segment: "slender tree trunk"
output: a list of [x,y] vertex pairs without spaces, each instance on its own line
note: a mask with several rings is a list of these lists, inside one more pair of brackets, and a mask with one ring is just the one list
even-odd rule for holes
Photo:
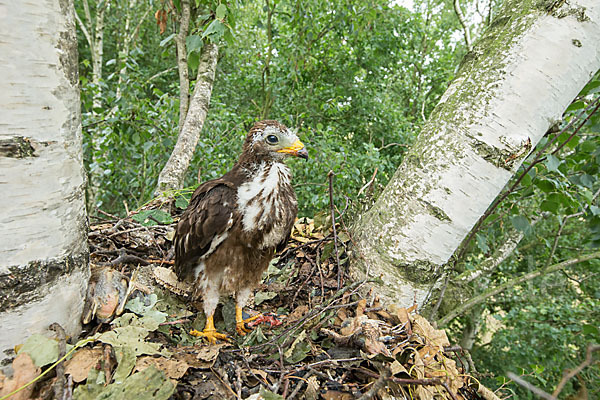
[[0,359],[11,355],[10,349],[33,333],[45,331],[52,322],[58,322],[70,336],[76,336],[80,328],[79,320],[88,278],[87,222],[84,201],[85,180],[83,170],[77,48],[72,1],[17,2],[9,0],[0,0],[2,15],[0,50],[0,110],[3,128],[0,132],[0,254]]
[[465,19],[459,0],[454,0],[453,3],[454,9],[460,24],[461,24],[463,30],[463,34],[466,47],[468,52],[472,51],[472,47],[470,31],[469,27]]
[[102,92],[101,81],[103,77],[103,49],[104,27],[104,20],[105,14],[110,5],[110,0],[104,0],[104,2],[100,4],[96,11],[94,35],[93,40],[93,44],[91,48],[92,64],[92,80],[96,88],[93,100],[93,106],[94,110],[98,109],[102,107]]
[[195,86],[186,118],[174,149],[159,176],[158,182],[154,195],[161,195],[164,191],[180,189],[183,184],[184,178],[197,144],[199,136],[207,115],[215,74],[218,56],[218,46],[207,42],[202,49]]
[[[90,49],[92,68],[92,82],[95,87],[92,104],[92,115],[96,116],[103,105],[103,92],[102,88],[103,68],[103,55],[104,21],[106,12],[110,6],[111,0],[105,0],[99,3],[96,9],[95,17],[93,19],[91,14],[88,0],[83,0],[84,15],[86,20],[85,24],[76,12],[75,18],[87,41]],[[87,188],[88,194],[88,207],[95,206],[99,183],[97,178],[99,174],[98,168],[92,168],[89,172],[89,184]],[[100,151],[99,137],[97,132],[92,132],[91,149],[92,165],[99,165],[97,155]]]
[[127,65],[129,61],[129,55],[131,47],[134,43],[142,24],[153,9],[148,5],[133,31],[130,30],[131,22],[135,8],[137,4],[137,0],[129,0],[128,10],[126,16],[125,27],[124,28],[125,32],[122,46],[119,52],[119,62],[120,68],[116,94],[117,99],[121,98],[122,85],[127,72]]
[[189,106],[189,86],[188,65],[186,39],[188,34],[190,22],[190,4],[189,0],[181,0],[181,14],[178,34],[175,38],[177,53],[177,63],[179,74],[180,87],[179,124],[179,134],[182,131],[188,110]]
[[431,290],[439,285],[444,272],[444,266],[476,222],[552,124],[559,119],[567,106],[600,67],[600,4],[594,0],[580,0],[560,3],[560,9],[548,9],[536,0],[519,1],[509,0],[496,20],[465,60],[455,79],[434,110],[412,148],[374,206],[360,217],[354,228],[356,246],[352,269],[352,275],[360,279],[366,275],[382,277],[384,284],[378,286],[379,294],[402,305],[411,305],[414,298],[422,305]]

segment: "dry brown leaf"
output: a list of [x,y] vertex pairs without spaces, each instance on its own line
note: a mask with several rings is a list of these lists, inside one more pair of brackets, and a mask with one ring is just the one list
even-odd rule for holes
[[308,378],[307,383],[307,388],[304,394],[304,399],[311,400],[316,400],[318,395],[320,386],[318,380],[316,376],[312,376]]
[[395,360],[391,363],[390,368],[392,375],[395,375],[402,372],[408,374],[408,372],[405,367],[396,360]]
[[338,391],[330,390],[326,391],[326,392],[321,394],[321,397],[325,400],[352,400],[356,398],[351,394],[351,393]]
[[173,360],[162,357],[143,356],[138,359],[135,366],[135,371],[140,371],[145,369],[152,365],[153,365],[158,369],[163,371],[168,378],[174,379],[178,379],[182,377],[187,371],[190,366],[189,364],[182,360]]
[[[31,381],[40,374],[40,368],[36,367],[28,354],[24,352],[20,352],[11,364],[14,372],[12,378],[5,378],[0,381],[1,384],[0,389],[0,397],[5,396]],[[35,385],[30,385],[19,392],[11,396],[11,400],[23,400],[30,399]]]
[[392,318],[392,323],[396,325],[397,324],[409,324],[410,320],[408,312],[406,308],[402,308],[395,304],[391,304],[387,309]]
[[293,312],[289,314],[286,320],[287,323],[290,324],[296,322],[302,318],[308,311],[308,306],[306,305],[301,305],[296,308]]
[[184,362],[193,368],[206,369],[211,367],[214,363],[222,347],[227,346],[227,343],[213,345],[179,346],[173,351],[173,359]]
[[78,383],[87,379],[90,369],[96,365],[102,357],[102,350],[100,347],[91,349],[86,347],[81,349],[74,354],[72,358],[65,363],[65,373],[71,375],[74,382]]
[[413,324],[413,332],[419,334],[428,339],[434,345],[439,347],[441,352],[443,351],[443,347],[451,345],[444,330],[435,329],[425,318],[420,315],[416,314],[413,319],[412,326]]
[[260,376],[263,380],[263,382],[268,382],[267,378],[268,376],[268,375],[265,371],[253,368],[251,368],[250,371],[255,375]]
[[434,359],[435,355],[439,354],[439,349],[430,345],[425,345],[424,347],[419,350],[418,351],[419,354],[425,365],[427,365],[434,361]]
[[217,344],[204,346],[200,347],[197,353],[197,359],[207,364],[208,365],[202,368],[207,368],[211,367],[214,363],[220,352],[221,348],[228,345],[227,343],[220,343],[222,344]]
[[416,394],[415,398],[421,400],[433,400],[434,398],[434,394],[436,393],[436,389],[434,387],[430,386],[417,386],[415,390]]

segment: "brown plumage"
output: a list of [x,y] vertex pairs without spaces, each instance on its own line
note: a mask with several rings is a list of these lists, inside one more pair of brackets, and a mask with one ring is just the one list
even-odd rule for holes
[[225,337],[214,330],[213,315],[221,294],[233,294],[236,298],[236,326],[239,334],[246,333],[241,311],[252,291],[259,283],[261,276],[276,252],[285,248],[297,213],[297,204],[288,167],[282,162],[289,154],[307,159],[307,153],[303,145],[292,131],[276,121],[267,120],[256,123],[246,137],[242,153],[234,167],[222,177],[202,184],[195,191],[177,226],[174,239],[175,251],[175,271],[179,278],[195,282],[193,298],[202,298],[204,311],[207,317],[207,324],[202,335],[212,342]]

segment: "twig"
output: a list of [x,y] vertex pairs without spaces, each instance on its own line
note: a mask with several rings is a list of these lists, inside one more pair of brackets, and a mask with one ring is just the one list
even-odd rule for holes
[[[264,343],[250,347],[246,350],[254,350],[274,343],[284,336],[288,336],[289,332],[297,330],[309,321],[318,316],[323,314],[334,306],[335,303],[342,298],[342,295],[349,291],[353,291],[358,290],[358,288],[368,282],[372,282],[372,280],[362,280],[353,283],[339,290],[330,298],[329,298],[327,303],[313,310],[295,323],[295,324],[285,329],[278,335]],[[239,348],[235,350],[230,350],[233,352],[240,351]]]
[[342,271],[340,265],[339,256],[338,245],[335,216],[333,197],[333,178],[334,174],[331,169],[328,174],[329,186],[329,192],[330,208],[334,240],[334,244],[336,256],[337,272],[337,290],[340,290],[342,283]]
[[[64,396],[65,382],[65,371],[64,362],[62,361],[56,365],[56,380],[53,385],[54,398],[59,399]],[[59,353],[58,358],[61,359],[65,356],[66,352],[66,334],[62,326],[57,323],[52,323],[48,328],[56,332],[58,341]]]
[[[300,380],[293,391],[290,395],[289,398],[290,400],[295,398],[298,394],[300,390],[304,384],[304,380]],[[313,375],[312,372],[309,372],[305,377],[304,379],[308,379],[309,378]]]
[[62,400],[72,400],[73,394],[73,380],[72,375],[68,375],[67,380],[67,382],[65,390],[64,389]]
[[553,397],[557,397],[563,389],[566,383],[572,378],[581,372],[585,368],[593,363],[593,357],[592,353],[600,350],[600,345],[596,344],[589,344],[586,351],[586,359],[578,366],[572,370],[565,372],[561,380],[554,391],[552,395]]
[[538,396],[544,399],[549,400],[556,400],[556,398],[550,394],[547,393],[541,389],[526,381],[517,375],[511,372],[506,373],[509,378],[519,385],[523,387]]
[[439,320],[438,321],[438,326],[444,326],[465,311],[478,304],[490,297],[500,293],[507,289],[520,283],[525,282],[540,276],[560,270],[579,263],[600,257],[600,251],[598,251],[570,259],[547,267],[541,268],[506,282],[496,287],[470,299],[454,309]]
[[361,195],[361,193],[372,185],[375,179],[376,175],[378,171],[378,167],[376,167],[373,174],[371,178],[358,192],[357,197]]
[[236,372],[236,386],[237,398],[240,399],[242,398],[242,382],[241,373],[242,369],[241,369],[240,365],[237,365]]
[[241,400],[241,398],[237,396],[237,393],[233,391],[233,390],[212,367],[210,367],[211,372],[213,373],[222,384],[236,399],[240,399]]
[[184,318],[185,319],[174,320],[176,321],[171,321],[167,322],[159,323],[159,326],[173,325],[186,323],[190,322],[190,319]]
[[363,395],[358,400],[369,400],[375,397],[380,389],[386,386],[387,381],[391,376],[391,371],[387,367],[373,384],[369,390]]
[[445,292],[448,286],[449,282],[449,278],[450,274],[448,273],[446,276],[438,297],[438,299],[431,312],[430,319],[430,320],[435,321],[439,309],[441,305],[445,295]]

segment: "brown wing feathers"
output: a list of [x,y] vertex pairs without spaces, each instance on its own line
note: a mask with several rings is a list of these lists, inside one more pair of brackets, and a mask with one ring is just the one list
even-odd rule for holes
[[235,204],[235,192],[230,183],[220,180],[210,181],[197,188],[192,197],[190,204],[182,216],[177,226],[174,240],[176,256],[175,272],[180,278],[184,278],[191,273],[199,258],[209,251],[211,244],[218,236],[223,234],[231,227]]

